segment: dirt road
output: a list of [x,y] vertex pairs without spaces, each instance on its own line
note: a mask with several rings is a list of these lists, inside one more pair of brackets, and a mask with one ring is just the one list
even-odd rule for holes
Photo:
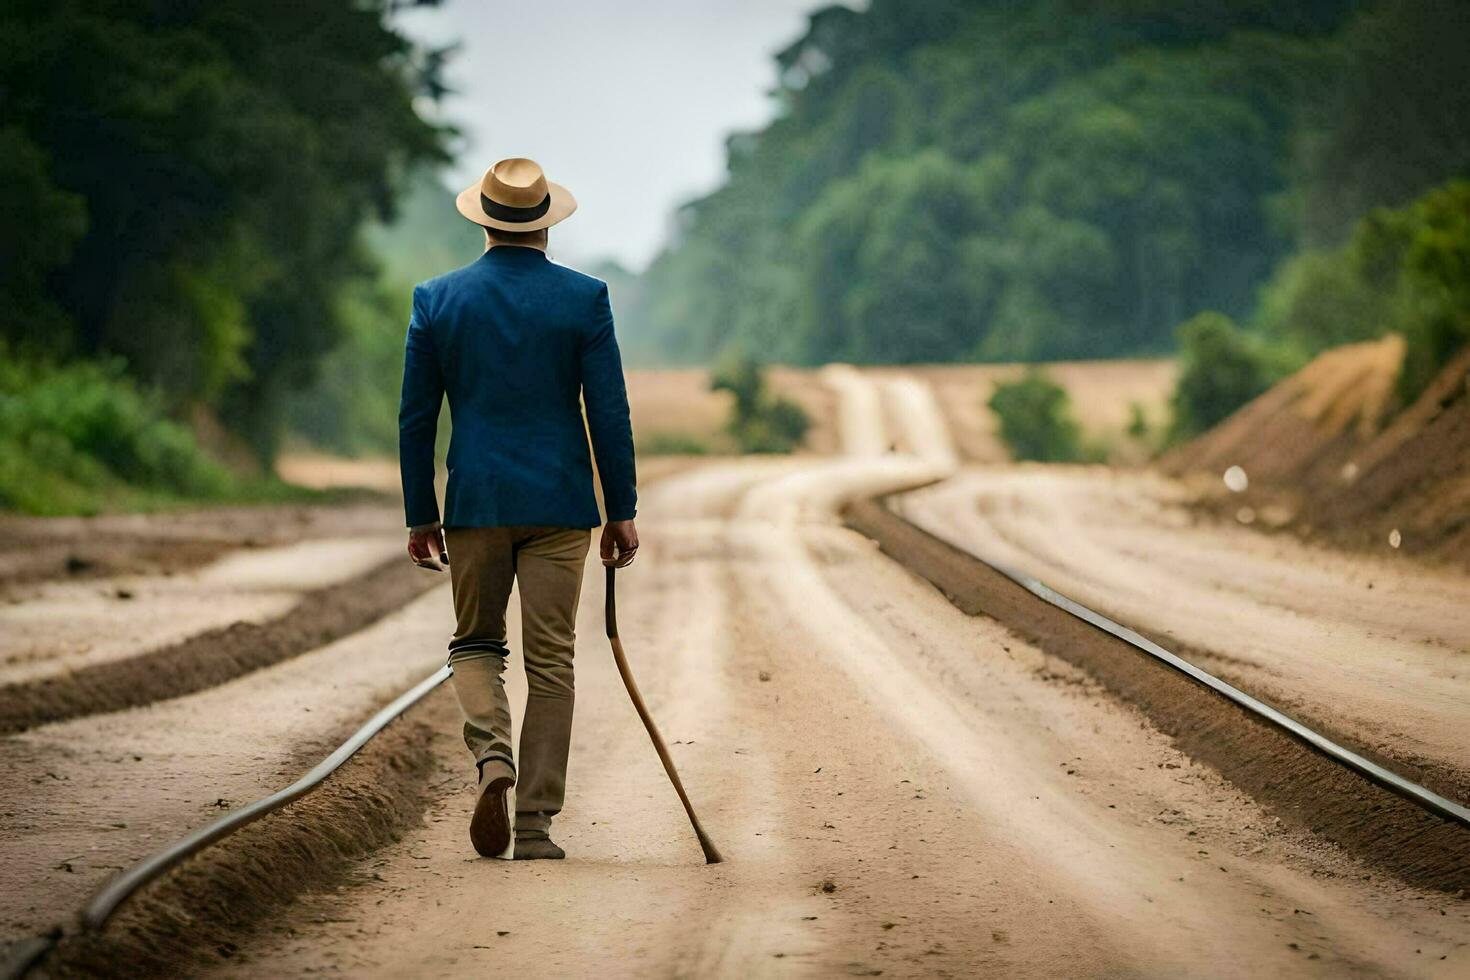
[[1470,582],[1459,572],[1431,568],[1389,553],[1379,557],[1333,551],[1193,517],[1183,506],[1180,487],[1162,478],[1090,468],[1022,467],[976,469],[892,501],[893,509],[930,532],[974,553],[1028,572],[1068,595],[1187,650],[1201,665],[1351,743],[1405,767],[1453,798],[1470,798]]
[[[589,575],[582,605],[578,711],[568,808],[555,825],[570,860],[532,865],[479,861],[468,848],[469,774],[463,749],[445,737],[423,827],[361,866],[354,885],[302,901],[218,969],[236,976],[289,976],[328,971],[379,977],[491,972],[561,975],[1127,975],[1458,976],[1470,967],[1470,910],[1464,901],[1388,883],[1317,842],[1281,831],[1256,805],[1170,747],[1162,736],[1067,665],[1026,646],[994,622],[967,617],[833,518],[845,498],[919,485],[950,473],[954,456],[931,396],[910,380],[877,383],[835,368],[825,378],[839,397],[845,458],[716,462],[663,480],[646,491],[641,518],[645,546],[620,595],[622,632],[644,689],[727,864],[705,867],[600,641],[601,576]],[[428,633],[448,631],[448,608],[433,594],[400,623],[429,655]]]

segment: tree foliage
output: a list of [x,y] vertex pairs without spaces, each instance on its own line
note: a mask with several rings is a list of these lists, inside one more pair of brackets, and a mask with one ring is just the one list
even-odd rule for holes
[[1248,314],[1258,285],[1293,242],[1280,217],[1289,189],[1296,106],[1327,87],[1334,63],[1322,46],[1357,5],[1351,0],[1281,4],[1229,1],[1182,5],[1161,0],[1041,0],[1023,5],[995,0],[872,1],[862,12],[834,6],[813,13],[806,34],[779,54],[781,115],[763,131],[731,137],[727,184],[682,210],[679,238],[646,274],[644,305],[631,320],[641,346],[680,360],[705,360],[734,345],[797,362],[1094,357],[1168,349],[1174,324],[1203,308]]
[[1304,251],[1285,262],[1263,290],[1257,321],[1259,332],[1282,362],[1297,364],[1327,347],[1397,333],[1405,337],[1406,351],[1398,389],[1404,401],[1412,400],[1470,339],[1470,180],[1456,180],[1434,189],[1403,208],[1375,208],[1357,223],[1349,240],[1337,248]]
[[758,362],[746,356],[732,356],[711,376],[711,390],[730,392],[733,398],[732,410],[726,429],[743,453],[789,453],[800,444],[810,424],[805,411],[794,402],[774,395],[768,390],[764,370]]
[[1196,316],[1180,326],[1178,333],[1179,355],[1179,376],[1172,398],[1171,441],[1187,438],[1202,432],[1223,420],[1238,408],[1265,391],[1279,374],[1271,369],[1272,360],[1257,339],[1243,331],[1228,317],[1217,312],[1207,311]]
[[[1398,386],[1401,404],[1408,404],[1470,339],[1470,124],[1470,60],[1470,9],[1455,0],[1397,0],[1369,4],[1326,49],[1334,84],[1300,113],[1296,176],[1290,194],[1303,247],[1276,266],[1248,323],[1255,336],[1187,331],[1174,435],[1188,434],[1252,398],[1263,377],[1273,377],[1331,346],[1398,333],[1407,343]],[[1208,361],[1190,347],[1224,344],[1229,384],[1210,386],[1201,375]]]
[[1329,52],[1334,62],[1333,85],[1307,106],[1299,171],[1303,237],[1317,247],[1335,245],[1348,236],[1364,213],[1376,207],[1402,207],[1451,177],[1470,177],[1470,35],[1470,6],[1459,0],[1381,0],[1366,7]]
[[412,98],[425,87],[424,58],[385,24],[385,4],[344,0],[189,0],[173,3],[131,3],[120,0],[13,0],[0,11],[0,152],[4,191],[0,191],[0,295],[9,305],[0,331],[25,349],[63,356],[122,356],[131,374],[164,390],[175,404],[200,401],[216,406],[267,457],[275,446],[284,394],[310,379],[319,358],[342,337],[339,291],[373,271],[357,239],[363,221],[392,211],[396,181],[408,163],[441,158],[444,133],[417,116]]
[[323,356],[313,382],[289,393],[283,410],[293,431],[320,448],[350,455],[392,454],[398,444],[397,413],[403,366],[404,329],[410,315],[413,284],[467,263],[484,248],[483,232],[462,218],[454,208],[453,195],[434,172],[421,168],[408,175],[394,221],[369,223],[363,237],[381,269],[377,279],[352,281],[339,291],[335,310],[342,326],[342,339]]
[[[632,349],[646,360],[707,361],[731,346],[798,363],[1045,359],[1165,352],[1174,346],[1177,325],[1203,311],[1216,311],[1265,338],[1250,345],[1275,369],[1329,345],[1394,329],[1419,330],[1431,364],[1459,333],[1403,308],[1424,292],[1364,279],[1342,255],[1360,222],[1373,208],[1401,209],[1448,179],[1470,177],[1470,10],[1461,0],[1324,0],[1286,4],[1252,0],[1039,0],[1025,5],[994,0],[875,0],[860,11],[836,5],[812,13],[805,33],[777,55],[779,115],[762,131],[731,136],[727,183],[681,210],[677,239],[643,276],[638,306],[624,318]],[[1405,390],[1423,373],[1410,359]]]
[[95,512],[104,502],[116,505],[118,496],[139,492],[165,496],[212,497],[224,495],[230,486],[229,476],[220,465],[202,453],[187,430],[167,417],[157,393],[139,387],[116,361],[82,361],[64,365],[20,357],[0,341],[0,507],[44,514]]
[[1014,459],[1047,462],[1077,462],[1085,458],[1080,429],[1075,419],[1069,395],[1042,370],[1032,368],[1019,380],[996,384],[987,404],[999,421],[1001,437],[1009,448]]

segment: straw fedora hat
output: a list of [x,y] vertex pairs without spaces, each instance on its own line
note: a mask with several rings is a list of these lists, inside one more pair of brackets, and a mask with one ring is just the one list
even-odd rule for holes
[[540,165],[527,158],[509,158],[497,162],[486,172],[481,180],[460,192],[456,199],[457,208],[464,217],[479,225],[506,231],[527,232],[548,228],[569,216],[576,210],[577,201],[565,187],[547,180]]

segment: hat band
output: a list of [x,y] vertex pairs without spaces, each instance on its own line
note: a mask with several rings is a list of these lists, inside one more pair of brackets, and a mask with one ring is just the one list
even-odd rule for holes
[[516,207],[505,205],[495,201],[482,192],[480,198],[482,208],[486,215],[497,220],[513,223],[525,223],[539,219],[549,211],[551,200],[550,192],[538,204],[528,207]]

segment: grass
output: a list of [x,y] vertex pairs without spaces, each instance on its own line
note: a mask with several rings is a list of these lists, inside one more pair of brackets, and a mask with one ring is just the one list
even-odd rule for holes
[[128,377],[118,361],[55,362],[34,358],[18,358],[0,347],[0,509],[45,516],[80,515],[122,511],[152,511],[202,504],[267,504],[321,500],[325,495],[274,479],[236,474],[204,451],[188,429],[170,418],[159,396]]
[[707,455],[715,450],[710,440],[689,432],[669,431],[656,431],[637,439],[635,450],[638,454],[652,456]]

